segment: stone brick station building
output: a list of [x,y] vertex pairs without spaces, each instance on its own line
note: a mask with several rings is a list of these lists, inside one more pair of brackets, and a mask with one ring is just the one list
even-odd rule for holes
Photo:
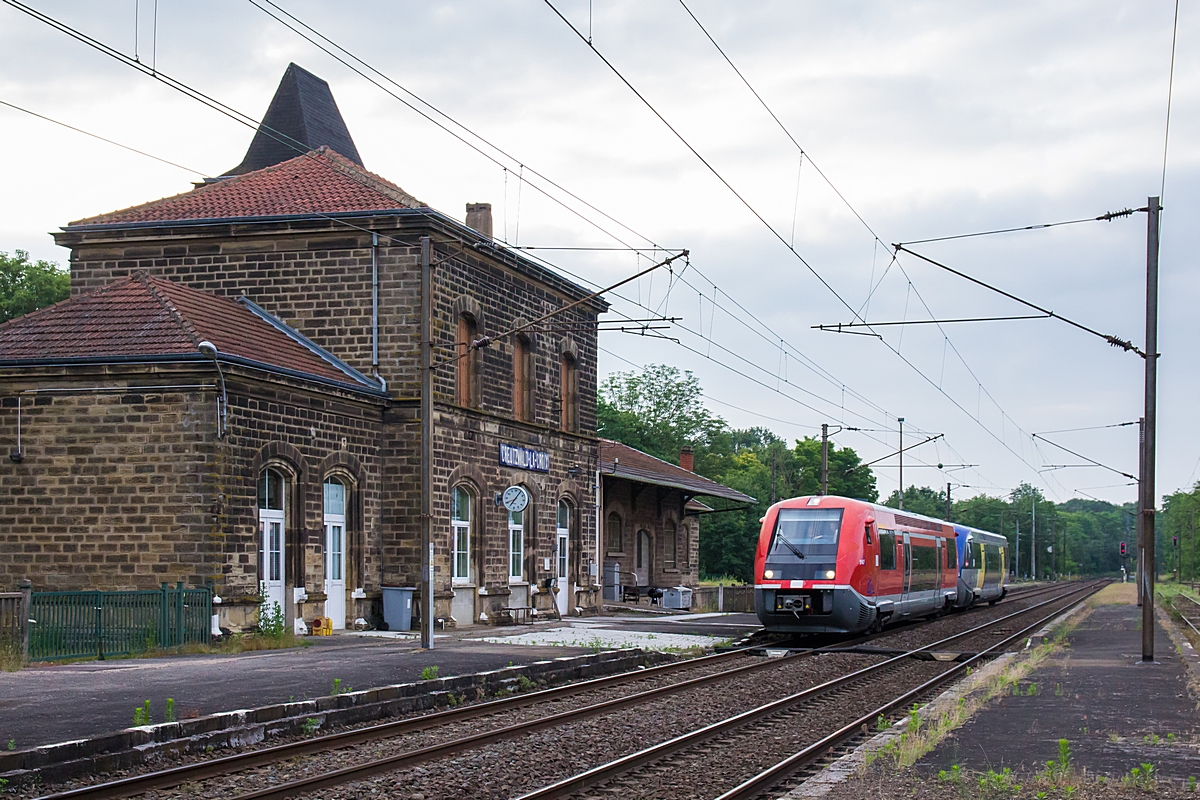
[[[278,602],[290,625],[303,632],[316,616],[331,617],[335,628],[378,619],[383,585],[417,586],[420,579],[419,319],[422,246],[426,239],[433,265],[433,358],[447,362],[435,373],[433,487],[436,616],[451,626],[508,621],[511,607],[565,615],[594,613],[602,604],[601,483],[616,503],[623,490],[602,477],[601,441],[596,437],[597,319],[608,305],[587,290],[492,240],[490,205],[470,204],[464,225],[365,169],[325,81],[291,64],[241,165],[180,195],[70,223],[54,235],[70,251],[72,298],[0,326],[0,500],[0,585],[31,579],[35,589],[150,589],[165,581],[213,587],[222,628],[252,627],[263,599]],[[695,580],[695,518],[685,519],[686,500],[725,488],[708,484],[638,494],[626,518],[658,537],[663,571],[674,552],[677,573],[655,575],[675,583]],[[468,345],[582,300],[555,320],[570,333],[541,328],[473,350]],[[508,512],[496,499],[511,486],[523,486],[531,501],[523,513]]]

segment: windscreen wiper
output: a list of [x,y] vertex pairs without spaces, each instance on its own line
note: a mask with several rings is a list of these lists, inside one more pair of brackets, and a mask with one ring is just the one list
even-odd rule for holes
[[777,541],[781,542],[799,558],[801,559],[805,559],[805,555],[799,550],[789,541],[786,538],[782,537],[777,537]]

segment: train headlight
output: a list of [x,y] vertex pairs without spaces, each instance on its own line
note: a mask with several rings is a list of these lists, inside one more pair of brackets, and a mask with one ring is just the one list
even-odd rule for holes
[[769,569],[764,571],[764,578],[769,579],[773,579],[775,576],[774,571]]
[[834,579],[837,573],[833,570],[828,570],[825,574],[825,579]]

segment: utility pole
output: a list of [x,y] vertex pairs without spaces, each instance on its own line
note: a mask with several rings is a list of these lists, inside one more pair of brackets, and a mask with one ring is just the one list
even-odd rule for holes
[[1037,500],[1036,490],[1034,490],[1032,502],[1031,544],[1030,550],[1031,554],[1031,576],[1033,580],[1037,580],[1036,561],[1036,498]]
[[1158,283],[1160,216],[1159,197],[1149,197],[1147,204],[1147,254],[1144,431],[1142,470],[1140,485],[1142,525],[1142,544],[1143,576],[1139,590],[1142,603],[1142,663],[1153,663],[1155,623],[1154,607],[1155,559],[1155,478],[1156,410]]
[[432,540],[432,472],[433,452],[432,293],[431,240],[428,236],[420,238],[421,286],[421,326],[420,330],[421,386],[420,408],[421,420],[421,543],[422,572],[421,577],[421,646],[426,649],[434,649],[434,550]]
[[1019,558],[1020,550],[1019,546],[1020,542],[1019,518],[1015,521],[1016,535],[1015,560],[1016,566],[1016,578],[1020,579],[1020,563]]
[[1016,521],[1016,577],[1021,578],[1021,522],[1019,517]]
[[945,520],[950,523],[951,520],[952,503],[951,498],[951,483],[947,481],[946,490],[946,505]]
[[903,480],[903,454],[904,450],[903,439],[903,431],[904,417],[898,417],[899,429],[899,497],[898,508],[903,511],[903,497],[904,493]]
[[775,504],[777,495],[776,491],[777,449],[772,446],[771,453],[771,505]]
[[1196,538],[1195,529],[1195,507],[1191,508],[1191,575],[1190,586],[1193,591],[1195,590],[1196,570],[1196,555],[1195,542]]
[[1058,544],[1056,530],[1056,516],[1052,516],[1052,530],[1051,539],[1052,543],[1051,547],[1052,563],[1051,575],[1052,579],[1057,582],[1058,578],[1057,569],[1057,564]]
[[821,461],[820,484],[821,482],[820,495],[828,495],[828,424],[822,424],[821,428],[822,434],[822,450]]

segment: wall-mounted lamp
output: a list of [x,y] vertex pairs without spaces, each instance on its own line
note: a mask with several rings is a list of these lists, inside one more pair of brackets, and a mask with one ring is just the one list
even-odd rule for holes
[[201,354],[211,359],[218,373],[220,391],[217,399],[218,411],[218,439],[223,439],[227,429],[227,395],[225,382],[218,358],[218,351],[215,345],[206,339],[198,344],[198,349]]
[[577,465],[573,465],[566,470],[566,474],[571,478],[575,478],[579,477],[582,473],[582,468]]

